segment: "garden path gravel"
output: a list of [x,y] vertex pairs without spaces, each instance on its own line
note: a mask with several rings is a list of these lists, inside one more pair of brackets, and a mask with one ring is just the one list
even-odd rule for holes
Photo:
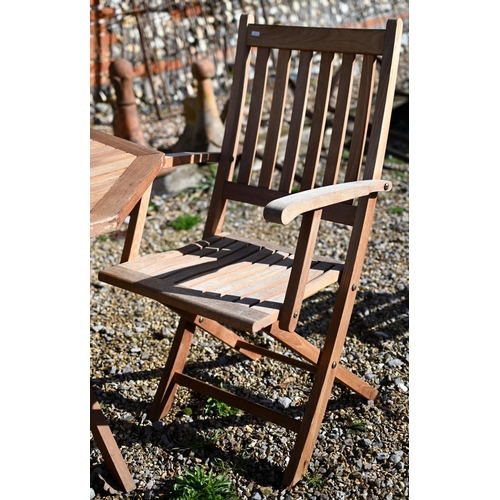
[[[90,476],[91,498],[168,499],[173,477],[196,465],[226,473],[237,489],[239,499],[361,499],[399,499],[409,497],[409,266],[408,262],[409,224],[409,165],[387,159],[384,177],[393,182],[393,190],[380,196],[357,300],[342,359],[349,369],[380,389],[380,397],[374,402],[364,401],[345,388],[335,385],[307,474],[297,485],[287,491],[280,490],[280,478],[293,441],[286,430],[244,414],[224,417],[206,412],[206,398],[180,388],[170,415],[160,422],[150,422],[146,416],[171,344],[178,317],[155,302],[100,282],[96,276],[100,269],[119,263],[126,228],[109,236],[92,240],[90,246],[90,378],[137,486],[136,491],[126,494],[116,491],[98,448],[90,435]],[[244,391],[249,386],[261,402],[300,416],[311,380],[310,375],[265,359],[250,362],[216,342],[207,334],[199,333],[190,355],[186,371],[193,374],[204,367],[226,387]],[[174,230],[171,223],[181,214],[206,216],[208,195],[200,188],[187,190],[175,195],[154,194],[146,223],[141,252],[146,253],[175,248],[201,236],[202,222],[185,231]],[[306,302],[302,322],[298,331],[314,344],[321,345],[335,290],[331,288]],[[244,230],[249,237],[276,238],[275,228],[263,220],[260,211],[252,212],[238,205],[228,213],[228,230]],[[144,134],[154,147],[167,147],[183,126],[143,117]],[[347,231],[326,224],[319,238],[319,250],[341,258],[345,251]],[[280,345],[270,337],[260,334],[260,344],[280,350]],[[97,128],[112,133],[109,116],[95,122]],[[280,235],[282,245],[291,242],[290,237]]]

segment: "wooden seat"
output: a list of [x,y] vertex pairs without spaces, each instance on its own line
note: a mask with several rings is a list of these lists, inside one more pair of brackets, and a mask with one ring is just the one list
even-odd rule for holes
[[[179,384],[283,426],[296,433],[296,441],[283,477],[283,487],[294,485],[303,476],[313,451],[334,380],[339,381],[367,399],[375,399],[378,391],[339,364],[364,260],[378,193],[391,190],[391,183],[381,179],[397,71],[402,25],[401,20],[389,20],[385,30],[274,26],[253,24],[251,16],[243,15],[240,20],[234,76],[216,180],[202,238],[179,249],[145,256],[101,271],[98,279],[160,302],[180,315],[179,325],[148,417],[159,420],[169,411]],[[288,363],[314,374],[314,383],[301,421],[196,379],[183,372],[196,328],[200,328],[253,360],[265,355],[279,362]],[[224,217],[230,202],[263,207],[263,217],[272,224],[297,226],[296,244],[286,247],[278,241],[257,240],[224,231]],[[303,300],[336,283],[338,287],[324,344],[320,349],[296,333]],[[316,252],[316,241],[321,221],[351,226],[350,242],[343,261]],[[266,331],[292,352],[290,356],[268,350],[245,339],[244,331],[254,336]]]

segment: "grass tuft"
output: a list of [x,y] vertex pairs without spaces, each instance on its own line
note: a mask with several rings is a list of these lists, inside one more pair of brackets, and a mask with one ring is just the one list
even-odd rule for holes
[[177,500],[237,500],[236,492],[233,483],[229,480],[225,474],[216,475],[211,468],[206,474],[202,467],[196,465],[194,470],[185,470],[184,475],[176,476],[172,489],[172,499]]

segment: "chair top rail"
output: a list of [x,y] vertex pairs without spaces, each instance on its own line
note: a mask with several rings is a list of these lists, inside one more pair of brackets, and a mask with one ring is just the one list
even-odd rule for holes
[[248,28],[246,42],[248,46],[291,50],[365,54],[382,55],[384,44],[385,30],[377,29],[322,28],[308,27],[250,24]]

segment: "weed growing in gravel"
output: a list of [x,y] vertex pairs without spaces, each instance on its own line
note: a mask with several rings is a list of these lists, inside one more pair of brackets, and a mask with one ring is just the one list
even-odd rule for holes
[[235,455],[233,459],[227,459],[223,460],[220,458],[214,458],[214,461],[218,468],[224,472],[234,472],[242,474],[248,474],[248,459],[251,455],[251,453],[244,449],[241,449],[237,455]]
[[397,206],[390,208],[391,213],[397,214],[401,214],[404,213],[404,208]]
[[161,208],[161,207],[152,200],[151,200],[148,205],[148,209],[147,210],[148,214],[153,214],[158,212]]
[[[205,413],[210,414],[222,416],[226,416],[235,415],[241,411],[237,408],[231,407],[231,406],[212,397],[208,397],[205,406]],[[223,389],[223,383],[220,384],[221,389]]]
[[225,474],[215,475],[211,468],[207,475],[202,467],[196,465],[194,470],[185,470],[184,475],[175,477],[175,482],[172,489],[173,499],[182,500],[237,500],[236,492],[233,483],[229,480]]
[[305,480],[310,488],[320,491],[324,488],[325,484],[325,479],[323,475],[317,472],[313,472],[315,473],[307,473],[304,477]]
[[221,416],[227,416],[234,415],[238,414],[240,410],[229,405],[223,402],[217,400],[213,398],[209,397],[207,400],[205,407],[205,413],[211,414],[215,414]]
[[348,425],[348,433],[354,433],[367,431],[366,430],[365,424],[361,421],[357,420],[351,420]]
[[198,188],[198,189],[202,194],[205,193],[209,196],[213,195],[212,194],[213,188],[215,184],[215,180],[217,172],[217,166],[214,164],[208,164],[204,170],[204,176],[203,181]]
[[171,222],[172,227],[177,230],[186,230],[190,229],[199,222],[201,221],[201,216],[199,215],[181,214],[183,215],[178,216],[177,219]]

